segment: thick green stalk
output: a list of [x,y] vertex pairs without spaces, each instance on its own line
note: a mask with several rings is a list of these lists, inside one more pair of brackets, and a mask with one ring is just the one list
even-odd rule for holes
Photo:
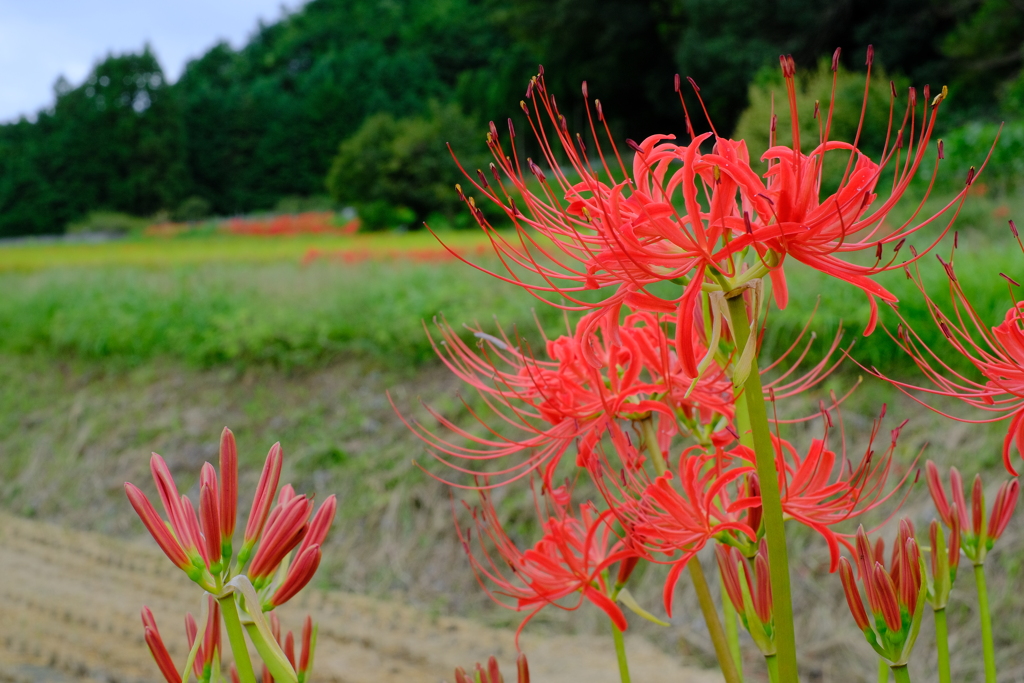
[[[699,603],[715,649],[716,655],[726,683],[741,683],[725,634],[704,573],[698,558],[694,557],[686,564],[698,597]],[[660,476],[666,472],[666,462],[658,444],[652,418],[639,421],[644,438],[646,448],[651,458],[656,475]]]
[[996,683],[996,669],[993,636],[986,581],[983,564],[975,564],[974,569],[978,598],[982,633],[985,674],[986,683]]
[[949,652],[947,622],[945,608],[934,611],[936,634],[936,641],[938,660],[938,673],[939,683],[951,683]]
[[778,663],[776,655],[767,655],[765,658],[770,683],[778,683],[779,680]]
[[652,416],[639,421],[645,449],[651,458],[654,469],[657,476],[664,474],[667,470],[667,464],[657,439],[657,432]]
[[[742,661],[738,635],[738,620],[736,611],[730,600],[725,596],[723,591],[723,608],[726,632],[730,647],[733,654],[741,681],[743,680]],[[751,434],[746,402],[737,400],[735,404],[735,425],[740,437],[740,444],[753,449],[753,443]],[[772,664],[775,668],[777,676],[777,660],[772,655]],[[741,394],[740,390],[736,388],[736,394]]]
[[716,655],[726,683],[740,683],[740,678],[734,662],[724,630],[718,617],[717,609],[715,605],[705,576],[698,558],[693,557],[687,565],[710,636],[715,649]]
[[[774,450],[755,352],[744,386],[744,400],[747,407],[753,441],[762,502],[763,518],[767,543],[773,603],[773,611],[780,678],[780,683],[797,683],[798,679],[794,625],[788,560],[783,517]],[[749,321],[743,296],[736,296],[728,300],[736,346],[738,353],[747,345],[749,336]]]
[[248,648],[238,613],[234,594],[230,594],[218,599],[221,608],[221,612],[228,635],[230,645],[234,656],[234,660],[241,683],[256,683],[256,678],[249,655]]
[[[723,589],[723,607],[726,632],[730,647],[733,654],[741,681],[743,680],[742,657],[739,644],[738,621],[735,607],[725,595]],[[753,448],[753,443],[751,435],[746,403],[742,401],[735,401],[735,425],[740,437],[740,443],[745,446]],[[777,670],[777,660],[772,656],[773,664]],[[742,393],[737,388],[737,394]]]
[[888,683],[890,676],[890,664],[885,660],[879,657],[877,679],[878,683]]
[[615,647],[621,683],[630,683],[630,676],[623,635],[614,622],[611,625]]
[[898,666],[893,666],[892,671],[894,675],[896,683],[911,683],[907,665],[900,665]]
[[736,666],[737,671],[740,681],[743,681],[742,662],[742,656],[739,641],[738,619],[735,607],[722,588],[722,598],[724,617],[724,625],[728,646]]

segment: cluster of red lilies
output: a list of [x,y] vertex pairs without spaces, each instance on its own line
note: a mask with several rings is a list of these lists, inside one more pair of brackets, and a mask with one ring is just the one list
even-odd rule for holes
[[[388,261],[405,260],[417,263],[443,263],[454,259],[452,251],[441,247],[414,249],[398,249],[376,250],[362,247],[343,249],[329,249],[309,248],[303,256],[301,263],[305,266],[320,260],[326,260],[337,263],[348,264],[360,263],[370,261]],[[483,255],[489,251],[487,245],[481,245],[470,249],[454,249],[463,257],[474,255]]]
[[[607,613],[613,625],[623,680],[629,675],[621,639],[627,610],[656,621],[628,592],[629,578],[640,561],[668,565],[663,604],[670,617],[677,580],[689,569],[726,681],[738,681],[736,645],[725,632],[696,555],[713,544],[725,589],[727,618],[739,618],[765,657],[771,680],[796,682],[796,664],[784,523],[807,525],[828,542],[832,571],[840,572],[854,618],[881,659],[903,681],[925,602],[943,610],[961,548],[979,564],[1011,516],[1018,497],[1017,481],[1003,486],[992,514],[986,518],[980,480],[975,489],[973,526],[968,529],[962,489],[951,508],[931,486],[950,544],[933,524],[930,543],[919,545],[911,524],[903,521],[887,568],[879,546],[849,522],[883,505],[894,518],[915,470],[892,462],[901,425],[857,458],[828,444],[842,397],[822,404],[823,437],[802,448],[780,437],[774,404],[816,386],[835,365],[836,338],[824,362],[799,370],[806,348],[796,339],[787,357],[761,369],[758,354],[769,306],[787,307],[786,269],[794,260],[864,292],[872,312],[865,336],[877,326],[879,301],[895,305],[896,297],[872,278],[881,272],[912,269],[949,233],[976,174],[972,168],[961,192],[934,215],[921,216],[931,185],[907,222],[886,222],[925,162],[937,114],[948,92],[891,91],[889,135],[875,160],[852,142],[830,139],[834,101],[814,109],[820,133],[811,145],[801,138],[792,58],[781,60],[792,125],[789,144],[778,143],[773,114],[766,173],[754,170],[745,144],[710,132],[695,136],[677,76],[690,141],[656,134],[621,151],[612,138],[599,101],[591,101],[584,83],[587,132],[573,135],[540,71],[527,88],[522,108],[541,155],[524,159],[511,118],[505,136],[492,121],[486,141],[494,158],[488,169],[464,173],[472,189],[456,188],[490,241],[502,266],[490,274],[524,288],[543,302],[582,315],[538,354],[516,335],[493,336],[477,328],[471,345],[442,321],[434,347],[447,366],[479,393],[486,413],[468,404],[480,427],[469,428],[432,411],[438,426],[409,421],[436,457],[455,469],[451,484],[480,491],[480,505],[468,506],[474,524],[458,531],[481,583],[496,600],[531,617],[548,605],[572,610],[587,601]],[[981,381],[958,375],[903,328],[899,338],[940,392],[1013,417],[1005,455],[1009,471],[1012,440],[1024,447],[1024,309],[1014,305],[1003,323],[989,330],[969,307],[951,265],[942,258],[958,308],[952,319],[931,303],[936,320],[954,346],[983,372]],[[542,537],[524,548],[503,529],[491,491],[526,481],[533,484]],[[477,204],[485,200],[500,207],[516,232],[497,231]],[[846,163],[835,192],[822,191],[825,157]],[[881,433],[884,405],[868,441]],[[870,611],[865,610],[856,582],[863,584]],[[940,140],[932,179],[944,157]]]
[[305,212],[297,214],[283,214],[266,218],[232,218],[225,222],[224,229],[232,234],[266,236],[289,236],[311,234],[328,234],[351,235],[359,230],[359,220],[352,220],[342,226],[337,226],[335,213],[329,212]]
[[[358,232],[361,224],[357,218],[339,226],[336,213],[328,211],[311,211],[294,214],[281,214],[264,217],[241,217],[213,220],[218,229],[226,233],[237,235],[271,237],[282,237],[306,235],[352,235]],[[163,222],[151,225],[146,228],[145,235],[155,237],[172,237],[195,230],[197,226],[192,223]]]
[[[522,108],[542,157],[523,159],[511,118],[505,137],[492,122],[486,139],[495,162],[466,176],[472,191],[456,190],[490,240],[501,268],[490,274],[526,289],[541,301],[581,315],[538,354],[517,336],[473,330],[474,346],[441,321],[435,347],[444,363],[480,395],[484,412],[466,403],[479,425],[472,428],[431,411],[437,425],[408,424],[454,472],[452,485],[477,490],[480,505],[466,505],[473,524],[458,531],[482,586],[499,602],[530,617],[549,605],[571,610],[589,602],[609,615],[623,681],[630,680],[622,632],[628,627],[627,612],[664,624],[639,604],[627,587],[641,561],[667,566],[662,602],[670,618],[677,584],[688,571],[727,683],[741,681],[735,623],[741,623],[763,655],[770,680],[797,683],[797,665],[785,524],[806,525],[825,540],[856,625],[899,683],[909,682],[908,662],[928,604],[934,613],[940,682],[950,681],[945,611],[962,554],[974,564],[987,683],[995,683],[995,658],[984,570],[984,561],[1012,517],[1020,493],[1016,478],[1004,482],[987,509],[983,484],[975,477],[968,504],[959,470],[952,468],[948,491],[930,462],[926,478],[938,517],[920,539],[909,520],[901,520],[888,559],[878,530],[852,529],[851,521],[883,506],[891,520],[908,493],[915,469],[893,461],[901,424],[882,436],[883,405],[859,456],[847,453],[836,395],[820,405],[823,435],[804,447],[782,438],[776,405],[817,386],[837,364],[838,336],[821,362],[801,369],[807,350],[800,336],[782,358],[760,368],[759,348],[770,306],[787,307],[786,269],[795,261],[863,291],[871,310],[866,336],[878,323],[878,300],[895,305],[896,297],[872,278],[886,271],[904,271],[920,284],[919,261],[947,235],[977,174],[972,167],[961,192],[934,215],[921,216],[931,185],[906,223],[887,222],[925,161],[937,115],[947,92],[891,91],[889,135],[875,160],[852,141],[831,140],[834,100],[813,110],[820,131],[813,145],[802,144],[792,58],[781,58],[791,123],[788,145],[776,140],[777,118],[772,115],[766,173],[754,170],[745,143],[720,137],[715,130],[695,136],[678,78],[689,143],[659,134],[629,145],[630,166],[612,138],[602,108],[583,85],[588,131],[572,135],[541,72],[530,81]],[[283,638],[271,612],[310,582],[336,507],[332,496],[313,515],[313,500],[279,485],[281,448],[270,449],[237,557],[232,550],[237,502],[237,459],[232,435],[224,431],[219,477],[210,463],[200,473],[198,506],[180,494],[159,455],[150,463],[166,522],[136,486],[125,485],[133,506],[165,554],[210,596],[200,620],[185,619],[191,650],[181,679],[220,680],[221,623],[235,657],[234,680],[256,683],[247,643],[254,645],[265,665],[263,680],[306,681],[316,633],[307,619],[297,660],[293,635]],[[976,314],[956,277],[953,256],[938,259],[949,278],[952,313],[927,298],[936,323],[954,349],[978,368],[980,379],[958,374],[905,325],[893,333],[934,386],[928,390],[1011,419],[1002,456],[1011,475],[1014,448],[1024,454],[1024,306],[1015,304],[994,328]],[[533,487],[541,537],[526,548],[503,528],[492,490],[528,482]],[[150,612],[143,610],[146,640],[167,681],[180,680]],[[722,619],[696,555],[713,546],[723,587]],[[498,232],[477,205],[478,199],[500,206],[515,233]],[[835,191],[823,190],[826,157],[846,165]],[[480,681],[501,678],[493,661],[475,672]],[[938,141],[933,180],[944,155]],[[828,443],[839,423],[840,448]]]

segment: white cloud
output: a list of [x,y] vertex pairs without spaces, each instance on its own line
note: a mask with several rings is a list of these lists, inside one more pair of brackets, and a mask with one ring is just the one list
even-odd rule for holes
[[[256,29],[258,20],[269,22],[280,17],[284,7],[280,0],[56,0],[0,0],[0,121],[14,120],[22,115],[30,115],[53,104],[53,85],[61,74],[74,84],[81,83],[94,63],[109,54],[140,50],[148,41],[171,81],[178,79],[187,60],[198,56],[219,40],[226,40],[238,48]],[[295,7],[299,0],[290,0],[286,6]]]

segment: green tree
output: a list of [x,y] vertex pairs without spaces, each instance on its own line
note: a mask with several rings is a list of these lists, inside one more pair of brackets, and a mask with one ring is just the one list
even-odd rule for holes
[[483,147],[481,129],[454,104],[442,105],[432,101],[427,116],[398,119],[387,113],[370,116],[353,136],[341,143],[327,178],[327,188],[336,202],[374,209],[382,204],[410,209],[417,224],[436,212],[450,220],[455,219],[461,203],[454,188],[456,183],[468,184],[449,154],[446,142],[459,154],[460,162],[471,172],[483,163],[479,150]]
[[83,85],[73,89],[63,78],[55,85],[56,103],[52,110],[41,113],[35,125],[24,120],[0,128],[0,234],[60,232],[66,224],[97,208],[143,216],[176,204],[185,188],[184,135],[181,113],[174,91],[170,88],[154,55],[147,46],[140,54],[110,56],[95,66]]
[[[777,68],[780,54],[793,54],[799,68],[813,68],[820,58],[831,56],[836,47],[842,48],[842,63],[849,69],[863,70],[867,45],[874,45],[876,62],[894,73],[906,75],[918,86],[931,82],[933,88],[949,81],[951,70],[950,57],[942,51],[942,37],[970,14],[970,7],[958,0],[885,0],[822,2],[815,0],[734,0],[725,4],[714,0],[663,0],[658,4],[661,29],[673,46],[675,61],[681,73],[695,78],[716,127],[725,134],[732,130],[747,104],[747,86],[764,66]],[[702,115],[694,124],[706,130]]]
[[184,103],[188,143],[188,163],[194,186],[189,194],[205,197],[219,214],[273,207],[281,198],[322,193],[324,179],[341,141],[353,135],[367,117],[381,112],[402,118],[426,113],[429,100],[459,103],[481,118],[504,115],[517,99],[506,98],[505,82],[515,82],[517,91],[524,86],[530,72],[499,79],[492,70],[512,49],[510,40],[491,21],[489,11],[480,0],[396,0],[392,2],[355,2],[348,0],[314,0],[276,23],[263,26],[247,45],[237,52],[223,43],[189,65],[177,87]]
[[993,101],[1004,98],[1007,110],[1019,116],[1024,112],[1024,89],[1021,85],[1021,67],[1024,62],[1024,4],[1018,0],[982,0],[971,4],[977,7],[968,19],[958,24],[943,40],[943,49],[956,66],[955,92],[964,105],[965,112],[976,116],[991,113]]

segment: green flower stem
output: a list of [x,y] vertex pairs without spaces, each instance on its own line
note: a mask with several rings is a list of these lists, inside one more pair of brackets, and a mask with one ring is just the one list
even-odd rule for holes
[[934,610],[936,634],[936,643],[938,659],[938,673],[939,683],[951,683],[949,652],[947,622],[945,608]]
[[238,613],[234,594],[230,594],[218,599],[233,655],[236,667],[241,683],[256,683],[256,678],[249,655],[248,648]]
[[[798,675],[788,559],[775,453],[768,422],[768,418],[755,352],[744,386],[744,396],[753,439],[761,496],[773,598],[773,610],[780,683],[798,683]],[[733,323],[736,348],[742,350],[749,341],[749,321],[743,296],[734,296],[728,300],[730,315]]]
[[878,683],[888,683],[890,676],[890,664],[885,660],[879,657],[878,664],[878,670],[877,679]]
[[722,626],[703,570],[697,557],[693,557],[687,564],[693,585],[696,591],[700,606],[713,643],[718,661],[726,683],[742,683],[735,664],[724,630]]
[[765,658],[770,683],[778,683],[779,680],[778,663],[776,655],[767,655]]
[[645,448],[651,459],[656,475],[660,476],[667,471],[667,464],[657,439],[657,431],[654,425],[653,417],[649,416],[644,419],[639,421],[640,426]]
[[[725,595],[723,590],[723,607],[726,632],[730,647],[734,657],[740,679],[743,679],[742,661],[738,635],[738,620],[735,607]],[[751,435],[746,401],[736,400],[735,405],[735,425],[740,437],[740,444],[753,449],[753,443]],[[777,660],[773,654],[769,670],[774,670],[777,678]],[[738,399],[742,392],[738,387],[735,391]]]
[[630,683],[630,676],[624,641],[623,634],[613,621],[611,625],[615,647],[621,683]]
[[986,683],[996,683],[996,672],[994,644],[986,581],[983,564],[975,564],[974,568],[978,597],[982,633],[985,676]]
[[[713,643],[718,661],[726,683],[742,683],[734,660],[705,576],[698,558],[694,557],[687,564],[692,581],[697,594],[701,609]],[[652,418],[639,421],[647,451],[651,457],[656,476],[666,473],[666,462],[658,444]]]
[[735,663],[739,680],[743,680],[741,652],[739,642],[738,618],[735,607],[722,588],[722,600],[724,616],[724,626],[729,649]]
[[896,683],[911,683],[911,678],[910,678],[907,665],[892,666],[892,670]]

